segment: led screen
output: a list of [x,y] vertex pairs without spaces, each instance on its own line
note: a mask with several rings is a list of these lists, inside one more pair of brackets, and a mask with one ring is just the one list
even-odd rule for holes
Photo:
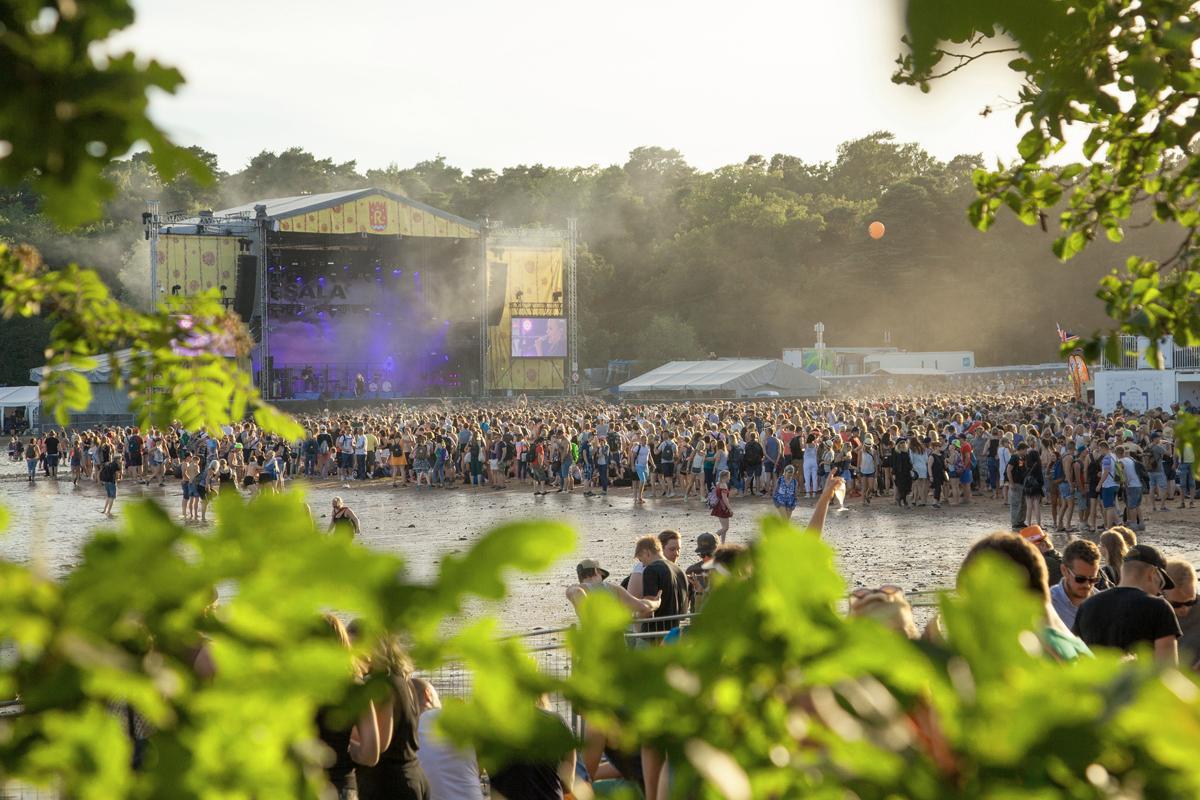
[[517,358],[536,357],[565,357],[567,353],[565,318],[540,318],[518,317],[512,319],[512,356]]

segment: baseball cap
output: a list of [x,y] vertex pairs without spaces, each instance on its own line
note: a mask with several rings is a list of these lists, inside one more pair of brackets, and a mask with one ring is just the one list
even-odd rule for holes
[[1032,525],[1024,528],[1020,531],[1020,535],[1028,541],[1032,543],[1040,542],[1048,539],[1047,535],[1039,525]]
[[702,533],[697,537],[696,542],[697,547],[696,552],[699,555],[711,555],[716,549],[719,543],[717,537],[711,533]]
[[1138,561],[1149,564],[1157,568],[1164,581],[1163,590],[1175,589],[1175,584],[1166,571],[1166,561],[1158,550],[1152,546],[1139,544],[1129,549],[1125,556],[1125,561]]
[[594,571],[598,571],[604,579],[608,578],[610,573],[601,567],[598,561],[594,559],[586,559],[577,564],[577,573]]

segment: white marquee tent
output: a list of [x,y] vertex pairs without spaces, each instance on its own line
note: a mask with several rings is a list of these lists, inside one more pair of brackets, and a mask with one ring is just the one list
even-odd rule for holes
[[38,420],[40,409],[40,399],[39,386],[18,386],[16,387],[0,387],[0,417],[3,421],[2,428],[8,430],[13,427],[21,428],[34,427],[38,424]]
[[719,359],[700,361],[673,361],[619,385],[620,393],[660,394],[681,393],[711,393],[735,397],[751,397],[763,392],[777,392],[780,396],[795,397],[806,397],[819,395],[827,383],[802,369],[791,366],[779,359]]

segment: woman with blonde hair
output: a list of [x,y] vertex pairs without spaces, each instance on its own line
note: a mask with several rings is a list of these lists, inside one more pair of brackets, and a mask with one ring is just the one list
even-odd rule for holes
[[[381,749],[378,733],[379,725],[375,705],[370,702],[354,724],[343,731],[331,722],[333,708],[323,708],[318,711],[316,723],[320,740],[332,751],[333,759],[326,764],[326,775],[339,800],[358,800],[356,768],[360,766],[370,767],[378,763]],[[327,613],[322,615],[332,634],[348,652],[353,648],[344,624],[336,617]],[[355,680],[361,677],[360,670],[353,666]]]
[[[428,800],[431,795],[430,783],[418,760],[419,705],[412,683],[413,665],[403,647],[394,636],[385,636],[379,640],[370,658],[369,673],[386,676],[390,697],[381,702],[377,719],[381,754],[377,765],[358,769],[359,800]],[[357,637],[360,633],[353,623],[349,631]]]
[[1120,581],[1120,571],[1126,554],[1130,547],[1120,531],[1114,528],[1101,533],[1099,544],[1105,562],[1101,569],[1101,573],[1108,585],[1099,588],[1109,588],[1117,586]]

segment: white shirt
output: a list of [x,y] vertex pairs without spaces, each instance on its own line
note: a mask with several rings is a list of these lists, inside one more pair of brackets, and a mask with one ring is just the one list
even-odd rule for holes
[[472,751],[458,751],[435,734],[434,727],[441,709],[429,709],[420,716],[418,725],[419,763],[430,784],[432,800],[483,800],[478,766],[475,755]]

